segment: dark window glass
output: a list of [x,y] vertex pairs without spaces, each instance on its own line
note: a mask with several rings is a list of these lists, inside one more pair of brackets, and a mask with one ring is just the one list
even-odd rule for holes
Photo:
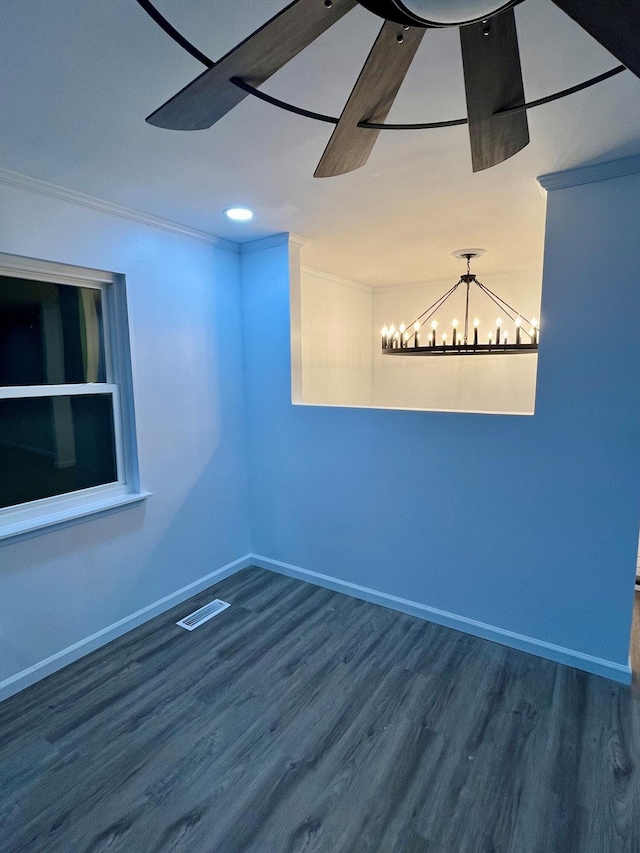
[[106,382],[101,290],[0,276],[0,386],[94,383]]
[[10,506],[117,481],[112,399],[110,394],[10,399],[0,399],[0,507]]

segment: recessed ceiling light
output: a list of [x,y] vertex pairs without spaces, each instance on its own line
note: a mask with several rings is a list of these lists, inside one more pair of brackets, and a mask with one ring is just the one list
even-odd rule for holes
[[253,217],[253,213],[250,209],[239,207],[233,207],[225,210],[224,213],[230,219],[234,221],[245,222],[251,220]]

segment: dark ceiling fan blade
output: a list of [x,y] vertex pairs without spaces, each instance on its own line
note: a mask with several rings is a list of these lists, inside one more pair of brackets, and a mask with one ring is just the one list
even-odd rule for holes
[[147,122],[160,127],[179,130],[196,130],[210,127],[246,97],[247,93],[229,81],[238,76],[255,87],[259,86],[348,12],[357,5],[357,0],[296,0],[227,54],[211,68],[207,70],[148,117]]
[[576,22],[632,72],[640,78],[640,3],[636,0],[553,0],[553,2]]
[[529,135],[526,111],[497,116],[493,114],[499,110],[522,105],[525,101],[514,11],[509,9],[491,18],[487,23],[472,24],[460,28],[473,171],[477,172],[491,167],[514,155],[529,143]]
[[383,25],[320,161],[314,176],[319,178],[335,176],[357,169],[366,163],[378,137],[379,131],[357,127],[361,121],[384,122],[389,112],[425,32],[423,28],[404,29],[401,25],[387,21]]

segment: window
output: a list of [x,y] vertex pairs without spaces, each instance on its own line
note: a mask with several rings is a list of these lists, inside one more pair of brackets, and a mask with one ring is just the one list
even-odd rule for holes
[[124,278],[112,274],[0,254],[0,539],[146,497],[138,490]]

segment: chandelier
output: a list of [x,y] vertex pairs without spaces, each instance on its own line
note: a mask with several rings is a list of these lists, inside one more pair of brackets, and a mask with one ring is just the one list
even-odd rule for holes
[[[466,260],[466,273],[412,323],[408,327],[403,323],[396,329],[393,324],[381,330],[383,355],[447,356],[468,355],[497,355],[537,352],[540,332],[538,321],[535,317],[529,320],[476,278],[470,269],[471,260],[484,254],[484,249],[469,249],[453,252],[454,257]],[[470,328],[469,301],[471,285],[475,285],[498,309],[498,315],[488,331],[484,331],[484,324],[476,315]],[[462,285],[466,285],[464,319],[462,323],[454,315],[449,326],[440,327],[437,313]],[[513,336],[504,324],[503,314],[514,324]]]

